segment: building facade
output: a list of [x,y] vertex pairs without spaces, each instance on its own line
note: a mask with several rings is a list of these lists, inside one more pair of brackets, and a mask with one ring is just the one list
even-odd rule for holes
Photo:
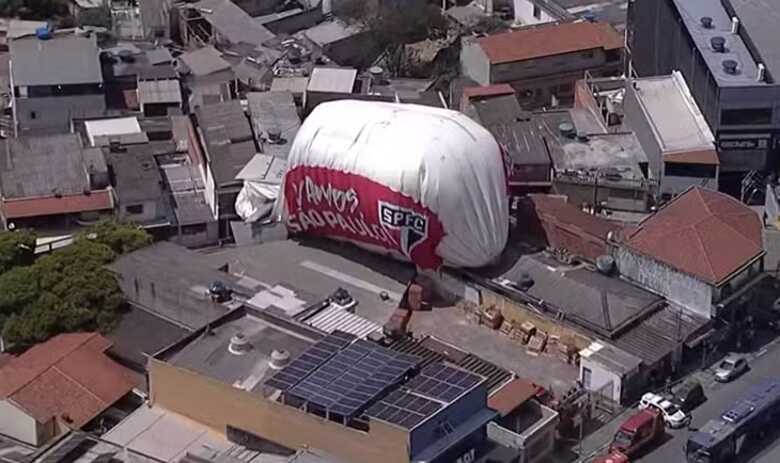
[[780,61],[776,52],[776,23],[768,6],[762,3],[709,0],[693,2],[681,0],[637,0],[628,4],[627,57],[629,72],[642,76],[664,75],[678,69],[684,77],[697,103],[716,138],[722,174],[728,174],[739,179],[743,172],[776,168],[780,142],[780,85],[774,80],[780,71]]

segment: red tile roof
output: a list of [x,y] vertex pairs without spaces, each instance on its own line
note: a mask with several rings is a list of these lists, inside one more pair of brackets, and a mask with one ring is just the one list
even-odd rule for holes
[[710,150],[685,151],[666,153],[664,155],[664,161],[674,163],[694,164],[719,165],[719,160],[716,149]]
[[112,344],[98,333],[74,333],[60,335],[35,346],[20,356],[12,359],[0,369],[0,399],[8,400],[43,424],[56,416],[71,427],[80,428],[129,392],[136,384],[131,371],[109,359],[104,353]]
[[636,229],[626,237],[625,247],[656,260],[713,285],[718,286],[724,282],[733,274],[763,254],[762,225],[758,214],[732,197],[718,192],[694,186],[676,198],[658,212],[642,221]]
[[463,96],[467,98],[473,98],[489,96],[513,95],[515,92],[513,88],[508,84],[493,84],[495,85],[465,87],[463,90]]
[[516,378],[506,384],[488,398],[488,407],[498,412],[504,417],[535,396],[539,390],[538,386],[524,379]]
[[8,219],[12,219],[84,212],[107,210],[113,208],[113,200],[109,190],[98,190],[86,195],[81,193],[65,195],[58,197],[53,196],[47,197],[34,197],[2,200],[0,207],[4,216]]
[[15,357],[12,356],[12,355],[4,353],[0,353],[0,368],[6,364]]
[[536,58],[601,48],[607,50],[619,49],[623,47],[623,38],[609,23],[587,22],[580,22],[545,25],[487,36],[476,40],[487,55],[492,64],[499,64],[532,59]]

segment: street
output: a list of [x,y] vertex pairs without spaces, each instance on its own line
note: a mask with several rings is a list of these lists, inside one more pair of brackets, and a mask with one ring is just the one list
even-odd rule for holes
[[[718,416],[727,407],[740,398],[749,387],[763,379],[780,376],[778,365],[780,361],[780,343],[774,342],[751,356],[750,369],[746,374],[730,383],[724,384],[716,383],[709,372],[703,371],[695,374],[704,386],[708,400],[693,411],[691,428],[699,428],[709,420]],[[668,463],[684,461],[683,447],[689,433],[687,429],[675,430],[667,429],[667,439],[647,455],[632,461],[647,463]],[[780,438],[776,437],[765,442],[765,446],[749,457],[741,459],[733,463],[773,463],[780,462]]]

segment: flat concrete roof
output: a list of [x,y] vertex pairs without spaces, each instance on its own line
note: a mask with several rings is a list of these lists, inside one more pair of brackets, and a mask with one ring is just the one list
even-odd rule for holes
[[105,440],[163,461],[172,463],[177,462],[190,453],[197,453],[204,449],[220,451],[225,451],[234,445],[223,436],[200,424],[162,408],[142,406],[101,437]]
[[[673,0],[687,29],[692,37],[712,74],[720,86],[749,86],[766,85],[766,83],[757,81],[757,64],[751,54],[745,42],[740,35],[731,33],[731,16],[724,7],[720,0],[700,0],[696,1],[682,0]],[[711,39],[718,36],[726,39],[725,52],[715,52],[711,45]],[[737,74],[732,75],[725,72],[722,64],[724,60],[734,60],[738,63]],[[712,17],[712,28],[704,28],[699,20],[703,17]],[[771,26],[776,31],[776,20]]]
[[637,99],[645,114],[647,120],[652,127],[663,153],[697,149],[714,149],[714,137],[701,112],[693,99],[683,78],[679,72],[675,71],[672,75],[637,79],[632,81]]
[[313,69],[308,85],[307,91],[312,92],[324,92],[343,93],[348,94],[352,92],[357,76],[357,70],[352,68],[341,68],[317,67]]
[[780,47],[778,47],[778,24],[780,24],[780,0],[728,0],[732,6],[751,40],[756,47],[766,67],[775,78],[780,78]]
[[[233,319],[210,327],[208,335],[197,337],[166,360],[174,366],[194,371],[238,388],[253,392],[263,393],[264,381],[278,371],[270,367],[271,354],[274,350],[287,351],[292,359],[297,357],[313,344],[313,339],[306,337],[301,333],[290,331],[251,314],[245,312]],[[250,346],[245,352],[239,353],[230,350],[231,339],[240,333]]]

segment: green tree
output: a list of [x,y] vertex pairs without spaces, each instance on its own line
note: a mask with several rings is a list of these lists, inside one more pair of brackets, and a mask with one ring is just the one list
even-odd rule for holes
[[34,252],[36,240],[35,235],[27,231],[22,230],[18,231],[8,231],[0,232],[0,274],[9,270],[13,267],[32,264],[34,257]]
[[99,330],[104,333],[114,328],[119,320],[122,301],[122,293],[114,274],[104,267],[120,254],[133,251],[151,243],[151,237],[145,232],[135,227],[111,222],[102,222],[78,237],[73,244],[40,258],[31,265],[15,267],[0,276],[0,316],[5,317],[5,323],[1,325],[4,339],[18,347],[25,347],[44,340],[63,332]]
[[102,6],[97,8],[93,8],[83,11],[78,14],[77,21],[78,25],[83,26],[92,26],[109,28],[110,30],[112,23],[112,18],[110,9],[106,6]]
[[147,246],[152,243],[152,237],[145,231],[137,226],[121,223],[114,220],[105,220],[93,225],[82,234],[81,238],[89,239],[105,245],[118,254],[125,254]]

